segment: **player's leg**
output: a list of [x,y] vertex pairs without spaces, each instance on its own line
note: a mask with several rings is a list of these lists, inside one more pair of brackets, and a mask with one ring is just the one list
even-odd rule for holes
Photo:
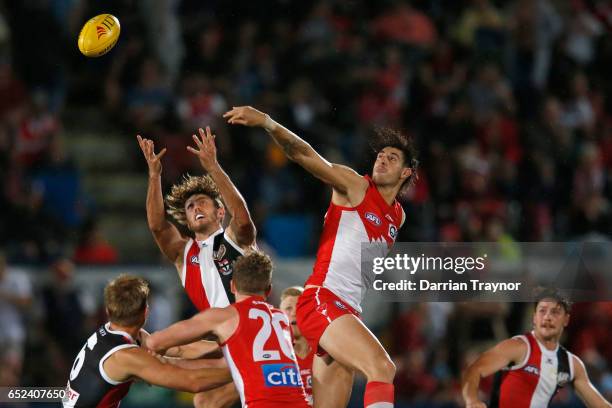
[[[358,370],[364,374],[368,381],[364,398],[364,406],[380,408],[393,406],[394,396],[393,380],[395,375],[395,366],[387,353],[377,339],[358,318],[350,314],[346,314],[337,318],[331,322],[319,340],[319,345],[337,362],[351,369]],[[315,402],[317,397],[314,393]],[[313,376],[317,373],[313,371]]]
[[193,401],[195,408],[227,408],[238,402],[240,397],[233,382],[217,388],[196,394]]
[[313,362],[313,382],[312,380],[314,408],[343,408],[347,406],[350,398],[353,383],[354,371],[332,359],[330,356],[323,357],[315,356]]

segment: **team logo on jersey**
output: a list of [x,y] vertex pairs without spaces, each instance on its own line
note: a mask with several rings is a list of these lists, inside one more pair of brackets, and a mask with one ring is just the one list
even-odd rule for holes
[[382,222],[381,221],[379,217],[375,214],[370,212],[366,212],[365,214],[365,218],[373,224],[377,226],[380,226]]
[[395,240],[397,236],[398,230],[396,226],[390,223],[388,233],[389,237]]
[[523,368],[523,369],[525,372],[539,376],[540,372],[538,368],[534,366],[530,365],[528,365]]
[[216,265],[218,270],[222,275],[226,276],[232,273],[232,265],[229,260],[225,259],[224,259],[220,261],[216,261]]
[[340,302],[341,301],[336,300],[334,303],[336,307],[341,308],[339,309],[345,310],[347,309],[345,305]]
[[281,386],[290,387],[299,387],[303,385],[301,380],[300,373],[296,365],[291,363],[287,363],[283,364],[264,364],[262,367],[266,387],[277,387]]
[[222,259],[226,253],[226,248],[224,244],[221,244],[218,250],[214,252],[213,251],[213,256],[216,261],[218,261]]
[[557,376],[557,383],[559,386],[563,386],[570,382],[570,374],[566,372],[559,372]]
[[316,309],[317,312],[325,316],[327,316],[327,303],[323,303],[323,304],[318,305]]
[[193,255],[190,259],[191,264],[195,265],[199,265],[199,259],[198,255]]
[[105,329],[103,327],[98,330],[100,331],[98,331],[101,336],[105,336],[107,334]]

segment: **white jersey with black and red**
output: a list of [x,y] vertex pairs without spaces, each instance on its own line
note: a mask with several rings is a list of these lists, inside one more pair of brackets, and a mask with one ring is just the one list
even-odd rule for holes
[[305,284],[326,287],[346,302],[357,311],[361,312],[361,302],[366,291],[361,274],[361,244],[375,242],[388,244],[377,246],[371,250],[377,253],[368,256],[385,257],[397,237],[398,231],[403,222],[404,214],[402,207],[396,199],[390,206],[383,198],[370,177],[365,175],[368,185],[364,198],[360,204],[355,207],[344,207],[331,203],[325,216],[324,226],[320,241],[313,273]]
[[221,228],[214,233],[204,241],[198,241],[191,239],[185,244],[181,277],[181,282],[194,306],[200,311],[213,307],[225,307],[234,302],[234,296],[231,292],[230,285],[233,270],[232,263],[245,252],[233,241],[228,237],[226,232]]
[[531,331],[523,335],[513,337],[525,342],[528,351],[523,361],[516,365],[509,367],[497,375],[494,385],[490,404],[490,408],[546,408],[559,388],[573,382],[575,373],[572,354],[558,344],[556,350],[549,350],[537,340]]
[[293,347],[289,324],[285,314],[264,301],[263,297],[253,296],[232,305],[239,313],[239,323],[234,333],[221,346],[233,379],[240,396],[243,407],[256,408],[284,408],[288,407],[309,408]]

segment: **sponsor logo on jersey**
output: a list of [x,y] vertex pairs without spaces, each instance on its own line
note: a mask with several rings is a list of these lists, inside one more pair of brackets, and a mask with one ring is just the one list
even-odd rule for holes
[[366,212],[365,214],[365,218],[373,224],[377,226],[380,226],[382,222],[381,221],[379,217],[375,214],[370,212]]
[[287,387],[298,387],[302,386],[302,383],[299,371],[296,365],[292,363],[287,363],[283,364],[264,364],[262,367],[266,387],[278,387],[282,386]]
[[570,374],[566,372],[559,372],[557,376],[557,382],[559,386],[563,386],[570,382]]
[[392,224],[390,224],[388,233],[389,237],[395,240],[397,236],[398,230],[396,226]]
[[195,265],[199,265],[199,259],[198,255],[193,255],[190,259],[191,264]]
[[523,369],[525,372],[539,376],[540,373],[538,368],[534,366],[530,365],[528,365],[523,368]]
[[346,310],[347,308],[347,307],[339,301],[337,299],[334,303],[336,307],[341,308],[339,309]]

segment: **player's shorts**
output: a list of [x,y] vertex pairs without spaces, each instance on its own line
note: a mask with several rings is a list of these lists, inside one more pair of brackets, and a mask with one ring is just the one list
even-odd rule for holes
[[316,350],[317,355],[322,356],[328,354],[319,345],[319,340],[331,322],[343,315],[351,314],[360,319],[360,314],[348,304],[327,288],[321,287],[306,288],[303,293],[298,299],[296,310],[296,317],[297,325],[301,333],[306,339],[313,350]]

